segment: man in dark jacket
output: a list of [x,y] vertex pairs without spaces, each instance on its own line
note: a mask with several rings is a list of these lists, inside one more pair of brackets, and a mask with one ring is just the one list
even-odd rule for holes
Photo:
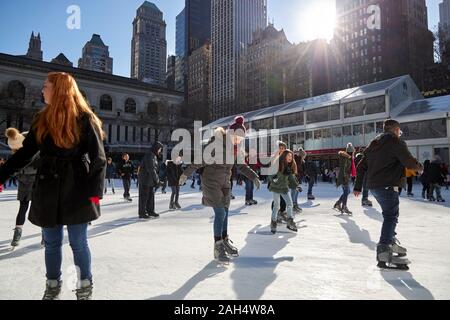
[[112,193],[115,194],[114,184],[114,180],[116,175],[116,167],[113,162],[111,158],[109,156],[107,160],[106,173],[105,189],[104,191],[105,195],[107,193],[107,189],[108,185],[110,185],[112,189]]
[[[365,174],[363,178],[362,193],[362,203],[361,201],[362,206],[366,206],[371,207],[373,206],[372,202],[368,199],[369,194],[369,190],[367,187],[367,180]],[[356,155],[354,160],[356,168],[358,165],[363,157],[364,148],[361,148],[357,154]]]
[[134,166],[130,160],[129,159],[129,155],[125,152],[122,156],[122,162],[119,167],[118,170],[119,176],[122,178],[124,190],[124,194],[123,195],[124,199],[131,202],[132,200],[129,192],[131,185],[131,180],[134,170]]
[[163,145],[159,142],[155,142],[152,146],[149,152],[146,153],[141,163],[138,171],[139,191],[139,218],[145,219],[158,218],[159,214],[155,213],[155,188],[159,185],[158,164],[158,158],[163,149]]
[[[435,155],[433,161],[430,163],[428,180],[430,185],[430,195],[429,200],[432,201],[445,202],[441,194],[441,186],[445,180],[445,176],[443,172],[442,167],[441,159],[439,155]],[[436,199],[434,196],[434,190],[436,193]]]
[[308,192],[307,196],[308,200],[315,200],[315,198],[312,192],[314,184],[318,174],[318,169],[314,161],[309,160],[307,156],[305,162],[305,176],[306,180],[308,183]]
[[411,169],[420,172],[423,170],[423,166],[411,155],[405,142],[400,139],[402,133],[398,122],[392,119],[389,119],[384,122],[384,132],[376,137],[369,145],[364,152],[364,154],[357,168],[357,176],[354,188],[354,195],[358,197],[361,193],[364,175],[366,178],[368,187],[382,208],[383,222],[380,239],[377,248],[377,254],[378,266],[384,268],[388,264],[392,264],[398,268],[407,269],[408,260],[399,256],[406,256],[406,248],[400,247],[395,238],[396,232],[395,232],[399,214],[399,196],[398,192],[405,174],[405,168]]

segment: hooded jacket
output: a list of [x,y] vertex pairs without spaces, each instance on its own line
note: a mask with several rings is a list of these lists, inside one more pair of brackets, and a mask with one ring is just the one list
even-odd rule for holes
[[392,133],[384,133],[377,136],[369,145],[364,152],[364,155],[357,167],[357,175],[354,190],[361,192],[364,174],[367,174],[367,188],[372,189],[402,186],[402,181],[405,176],[405,168],[411,169],[417,171],[422,171],[422,165],[411,155],[405,142]]
[[337,185],[337,186],[344,185],[348,185],[350,181],[352,162],[352,156],[350,155],[345,151],[341,151],[338,153],[339,159],[339,173],[336,181]]
[[158,150],[163,148],[163,145],[159,142],[155,142],[152,146],[149,152],[147,152],[141,162],[139,169],[138,179],[139,183],[143,186],[154,187],[158,186],[159,182],[158,169],[158,161],[157,154]]

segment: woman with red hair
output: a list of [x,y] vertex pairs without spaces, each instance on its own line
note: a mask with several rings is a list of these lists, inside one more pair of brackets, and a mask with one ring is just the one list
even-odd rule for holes
[[66,73],[49,73],[42,91],[46,106],[35,118],[21,148],[10,158],[0,170],[0,184],[4,183],[9,177],[27,165],[36,153],[40,152],[40,159],[37,165],[37,174],[33,189],[29,220],[34,224],[43,228],[45,246],[46,288],[43,300],[54,300],[59,298],[62,286],[61,275],[63,232],[63,227],[67,226],[69,238],[79,279],[76,292],[77,299],[82,300],[92,299],[92,291],[91,256],[87,241],[87,227],[89,222],[97,219],[100,215],[99,201],[103,195],[106,161],[103,143],[102,123],[92,111],[80,92],[74,78]]

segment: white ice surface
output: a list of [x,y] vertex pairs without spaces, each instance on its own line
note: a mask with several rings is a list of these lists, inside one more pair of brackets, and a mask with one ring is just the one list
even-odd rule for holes
[[[349,205],[354,217],[345,217],[330,209],[340,194],[340,190],[329,184],[321,183],[314,190],[316,201],[306,201],[304,192],[299,198],[303,213],[296,216],[299,226],[298,234],[289,232],[284,224],[274,236],[269,231],[271,196],[265,185],[254,195],[259,205],[248,207],[244,206],[244,187],[235,187],[236,200],[232,201],[229,223],[229,231],[231,238],[240,250],[240,256],[227,268],[220,267],[213,261],[212,210],[200,205],[201,194],[196,190],[190,189],[189,184],[182,188],[180,203],[183,207],[182,211],[167,212],[170,193],[163,195],[158,191],[156,210],[162,215],[159,220],[141,221],[137,219],[137,191],[133,183],[131,205],[121,199],[122,188],[117,188],[115,195],[107,194],[102,202],[102,217],[89,228],[89,244],[93,256],[94,299],[450,299],[450,192],[442,190],[447,204],[428,203],[420,198],[420,185],[415,186],[416,199],[401,198],[400,221],[397,229],[399,238],[408,249],[408,257],[412,262],[409,271],[381,271],[376,267],[375,252],[380,232],[382,218],[378,204],[371,209],[363,209],[359,200],[350,195]],[[45,282],[44,249],[40,249],[40,229],[27,221],[20,246],[11,252],[9,246],[19,205],[15,190],[0,192],[0,299],[41,299]],[[76,299],[69,287],[74,278],[72,253],[66,236],[63,249],[64,257],[62,271],[65,282],[62,299]]]

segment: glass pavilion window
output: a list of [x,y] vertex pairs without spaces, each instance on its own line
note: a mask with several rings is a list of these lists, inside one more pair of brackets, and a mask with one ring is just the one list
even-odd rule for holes
[[304,116],[303,112],[296,112],[298,113],[294,113],[278,116],[277,116],[276,120],[277,128],[283,128],[297,126],[304,125]]
[[401,128],[403,132],[403,139],[408,140],[434,139],[437,138],[447,138],[447,132],[446,119],[437,119],[435,120],[422,121],[406,123],[401,124]]

